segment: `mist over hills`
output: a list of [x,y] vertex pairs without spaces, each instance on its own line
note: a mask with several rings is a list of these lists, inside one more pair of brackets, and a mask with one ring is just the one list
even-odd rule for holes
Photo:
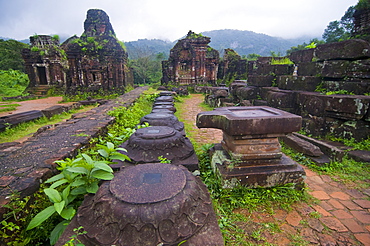
[[[222,30],[215,30],[202,32],[202,35],[207,36],[211,38],[210,46],[220,52],[220,55],[223,55],[223,50],[227,48],[233,49],[241,56],[254,53],[263,56],[270,56],[272,51],[282,56],[286,55],[286,50],[290,49],[292,46],[296,46],[305,42],[307,43],[312,39],[318,37],[304,37],[292,39],[284,39],[250,31],[245,31],[229,29],[224,29]],[[171,48],[176,44],[177,40],[173,42],[157,39],[140,39],[138,40],[125,42],[130,59],[135,59],[139,56],[156,54],[160,53],[164,53],[166,58],[168,57]],[[64,35],[60,35],[60,42],[62,42],[69,37]],[[17,40],[24,43],[29,43],[29,39]],[[2,39],[6,40],[10,38],[7,38],[0,37]],[[180,39],[185,38],[184,37],[178,38]]]
[[[227,29],[222,30],[215,30],[202,32],[202,35],[207,36],[211,38],[210,46],[219,51],[222,56],[223,50],[227,48],[234,49],[240,56],[254,53],[263,56],[270,56],[272,51],[282,56],[286,55],[286,51],[292,47],[305,42],[307,43],[312,39],[317,37],[304,37],[292,39],[284,39],[250,31],[246,31]],[[142,51],[155,53],[165,53],[167,57],[171,48],[176,44],[177,40],[173,42],[155,39],[142,39],[135,41],[125,42],[130,58],[132,58],[137,55],[137,51],[141,49]]]

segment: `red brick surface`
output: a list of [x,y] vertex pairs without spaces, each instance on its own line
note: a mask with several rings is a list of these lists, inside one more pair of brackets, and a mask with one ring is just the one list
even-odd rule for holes
[[363,227],[357,222],[356,221],[355,219],[344,219],[340,221],[352,232],[356,233],[363,232],[365,231]]
[[351,197],[347,194],[342,192],[334,192],[330,194],[331,197],[341,200],[349,200],[350,198]]
[[340,232],[344,232],[349,230],[336,218],[332,217],[323,217],[319,220],[329,228],[336,231]]
[[370,207],[370,201],[368,200],[352,200],[361,207],[367,209],[365,208],[369,209]]
[[359,240],[362,244],[363,242],[364,246],[370,246],[370,234],[368,233],[360,233],[358,234],[353,235],[357,238],[355,239]]
[[330,198],[330,196],[324,191],[311,191],[313,192],[309,192],[312,196],[320,200],[329,200]]
[[298,212],[294,210],[294,211],[291,212],[287,215],[286,220],[289,224],[293,226],[297,226],[299,225],[301,220],[302,220],[302,218],[298,213]]

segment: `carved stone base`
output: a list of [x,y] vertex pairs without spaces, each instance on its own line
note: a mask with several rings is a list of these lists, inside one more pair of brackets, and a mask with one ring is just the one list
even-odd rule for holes
[[278,185],[282,185],[290,183],[293,183],[299,186],[303,184],[305,176],[305,171],[299,164],[283,154],[281,158],[273,161],[267,161],[263,163],[260,161],[255,165],[249,162],[248,165],[243,165],[242,161],[240,162],[233,160],[223,148],[217,143],[211,152],[211,164],[214,171],[216,173],[221,177],[224,183],[224,187],[231,188],[238,183],[251,187],[272,187]]

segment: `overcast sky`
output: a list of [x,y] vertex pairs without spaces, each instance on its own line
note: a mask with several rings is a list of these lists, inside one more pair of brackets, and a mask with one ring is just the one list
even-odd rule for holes
[[321,37],[324,30],[330,21],[339,20],[350,6],[356,5],[359,0],[211,0],[86,0],[0,0],[0,36],[18,39],[25,39],[35,34],[57,34],[71,36],[75,34],[79,36],[83,33],[83,23],[86,17],[87,10],[94,8],[104,10],[108,15],[119,40],[132,41],[145,38],[152,39],[156,38],[173,41],[186,35],[189,30],[199,33],[206,31],[222,29],[229,29],[248,30],[277,37],[292,38],[303,36],[316,37]]

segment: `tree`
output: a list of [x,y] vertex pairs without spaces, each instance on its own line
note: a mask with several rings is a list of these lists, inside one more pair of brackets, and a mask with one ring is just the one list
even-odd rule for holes
[[156,83],[160,81],[162,75],[161,66],[161,61],[165,59],[165,54],[163,53],[154,54],[149,48],[139,48],[135,47],[132,51],[132,59],[130,60],[130,64],[134,71],[134,84],[141,84]]
[[[248,54],[246,58],[248,61],[253,61],[259,59],[257,58],[262,56],[261,55],[254,53],[250,53],[252,54]],[[243,59],[245,58],[244,56]]]
[[22,50],[22,49],[30,47],[26,44],[22,43],[15,40],[8,40],[4,41],[3,39],[0,39],[0,70],[10,70],[8,69],[18,70],[24,72],[24,61],[21,54]]
[[354,27],[354,17],[353,17],[355,10],[356,10],[354,6],[350,6],[347,10],[343,16],[340,21],[336,20],[329,23],[322,36],[324,40],[328,43],[341,41],[346,40],[347,40],[351,37]]

